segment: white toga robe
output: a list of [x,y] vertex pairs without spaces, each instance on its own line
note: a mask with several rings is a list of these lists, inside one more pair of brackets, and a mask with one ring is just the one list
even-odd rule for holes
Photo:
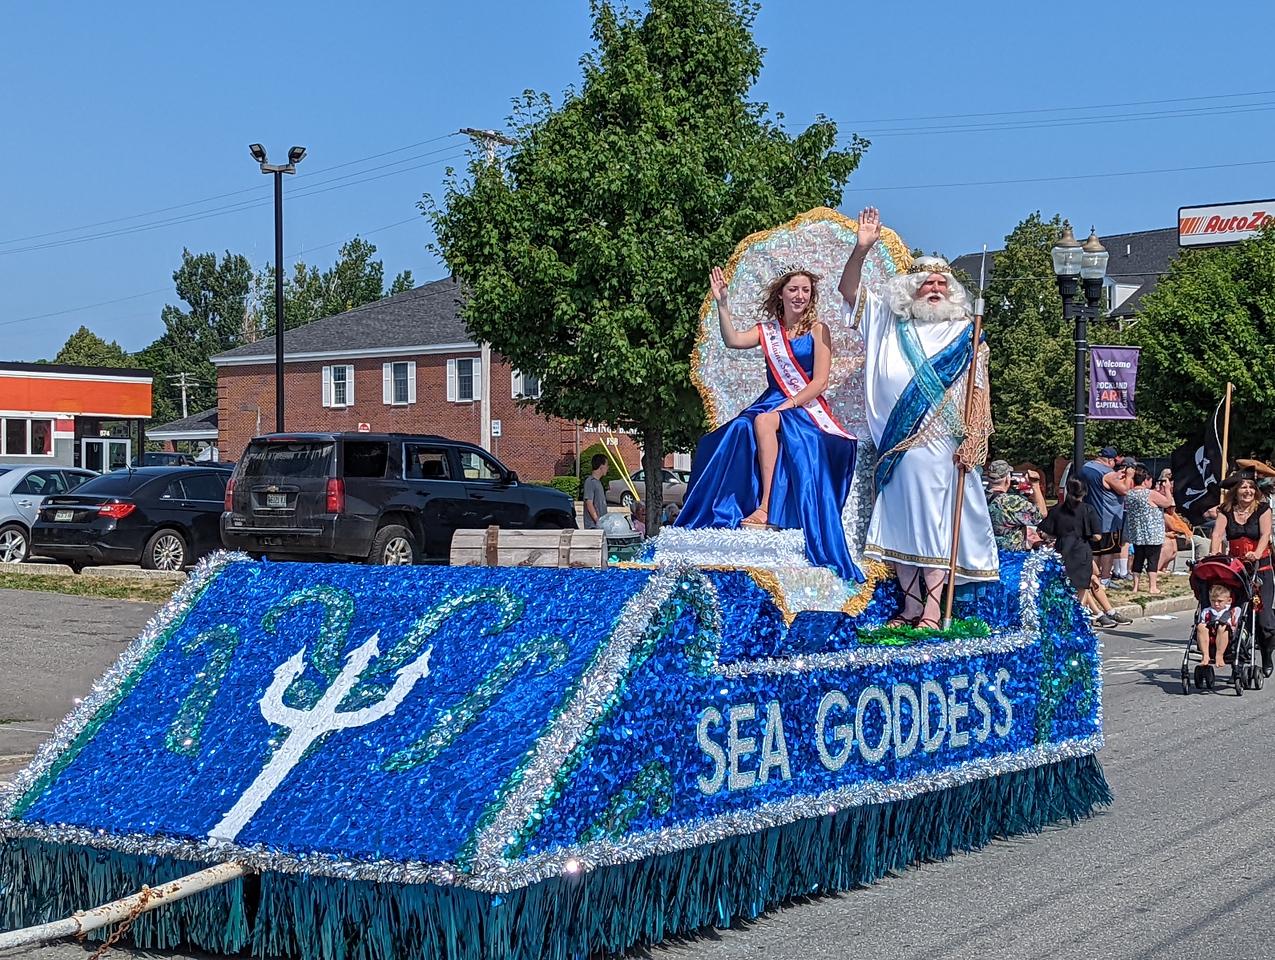
[[[889,484],[877,493],[863,554],[885,561],[946,569],[949,565],[958,468],[953,461],[957,443],[943,431],[938,437],[908,450],[895,467]],[[880,297],[864,289],[861,328],[864,339],[866,418],[880,457],[888,451],[881,449],[882,434],[894,406],[914,376],[902,349],[897,328],[899,319]],[[993,580],[998,577],[998,557],[980,475],[973,471],[966,475],[957,569],[957,583]],[[926,355],[932,358],[971,326],[970,319],[913,324]],[[964,397],[967,373],[956,381],[957,396]],[[985,386],[985,364],[980,364],[979,387]]]

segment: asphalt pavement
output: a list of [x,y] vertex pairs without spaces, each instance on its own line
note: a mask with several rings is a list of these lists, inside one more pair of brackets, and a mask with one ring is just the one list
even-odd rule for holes
[[[1092,818],[910,869],[865,888],[794,902],[757,920],[629,953],[651,960],[766,960],[986,958],[1188,958],[1275,958],[1268,916],[1275,904],[1275,870],[1272,859],[1275,765],[1268,742],[1275,722],[1275,686],[1238,697],[1230,689],[1182,695],[1178,674],[1190,613],[1103,632],[1107,746],[1100,757],[1116,801]],[[0,591],[0,657],[17,668],[0,672],[0,718],[27,718],[0,726],[0,755],[25,742],[5,728],[44,729],[97,676],[154,610],[148,605]],[[3,960],[85,960],[86,947],[65,943],[7,954]],[[134,958],[154,955],[121,949]]]
[[0,780],[8,778],[17,763],[24,763],[53,730],[53,725],[72,709],[76,698],[84,696],[94,681],[117,659],[126,644],[136,637],[157,608],[154,604],[123,600],[109,600],[13,589],[0,589]]

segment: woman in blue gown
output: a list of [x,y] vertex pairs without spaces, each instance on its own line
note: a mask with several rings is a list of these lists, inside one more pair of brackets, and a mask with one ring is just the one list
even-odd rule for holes
[[721,269],[715,267],[710,278],[724,344],[730,349],[762,348],[767,357],[767,389],[751,406],[700,440],[686,497],[675,525],[687,528],[802,529],[811,563],[832,568],[845,580],[864,581],[849,553],[841,517],[854,472],[857,441],[837,425],[821,396],[827,386],[832,356],[831,338],[827,326],[817,320],[817,276],[801,269],[788,269],[771,284],[763,309],[772,324],[739,332],[732,323],[727,298],[727,284]]

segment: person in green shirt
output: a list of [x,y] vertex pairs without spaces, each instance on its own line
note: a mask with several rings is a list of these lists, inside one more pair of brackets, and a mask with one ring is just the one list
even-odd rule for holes
[[988,465],[985,472],[987,483],[987,504],[996,543],[999,549],[1022,551],[1030,549],[1038,540],[1035,536],[1035,529],[1047,512],[1041,476],[1034,470],[1029,470],[1027,480],[1030,485],[1030,498],[1016,489],[1011,489],[1012,473],[1010,465],[1005,460],[995,460]]

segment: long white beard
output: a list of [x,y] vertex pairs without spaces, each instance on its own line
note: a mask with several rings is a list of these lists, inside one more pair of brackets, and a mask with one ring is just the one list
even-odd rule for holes
[[912,316],[918,323],[930,323],[963,319],[966,313],[961,306],[952,302],[945,298],[936,303],[931,303],[927,300],[915,300],[911,307]]

